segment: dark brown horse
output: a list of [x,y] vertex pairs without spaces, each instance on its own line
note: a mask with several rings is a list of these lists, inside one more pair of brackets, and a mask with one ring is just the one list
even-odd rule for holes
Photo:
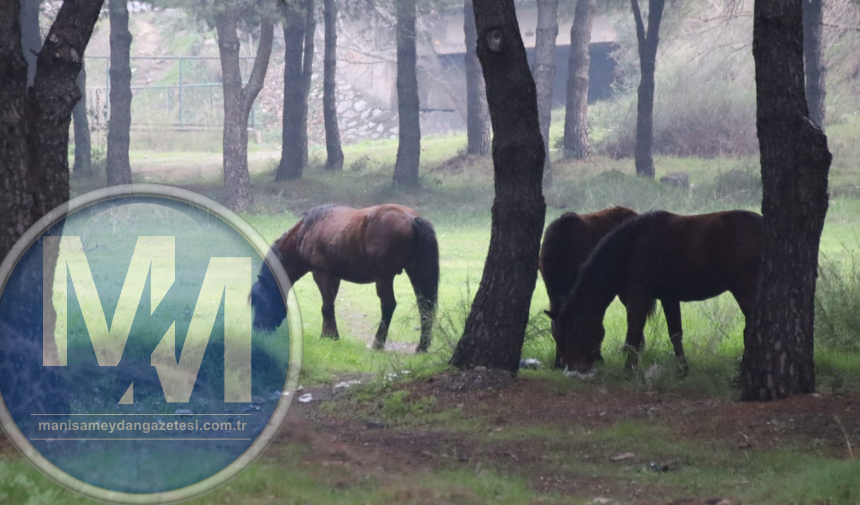
[[760,264],[762,224],[760,215],[746,211],[728,211],[694,216],[682,216],[666,212],[651,212],[627,221],[601,241],[582,269],[579,278],[555,318],[564,359],[571,369],[581,373],[589,372],[598,354],[604,335],[603,320],[605,312],[616,295],[623,294],[627,302],[627,332],[628,368],[638,367],[638,353],[644,344],[643,331],[647,318],[653,311],[656,300],[660,300],[666,317],[670,337],[683,374],[688,369],[682,343],[680,302],[704,300],[728,291],[735,297],[746,319],[750,316],[755,301]]
[[[413,210],[402,205],[387,204],[361,209],[332,205],[319,206],[306,212],[300,221],[275,242],[273,249],[293,284],[310,271],[322,295],[323,336],[338,339],[339,335],[335,318],[334,304],[341,280],[361,284],[374,283],[381,302],[382,317],[375,336],[374,349],[384,348],[391,319],[396,306],[393,284],[394,277],[405,270],[412,284],[421,317],[421,335],[417,353],[429,348],[436,304],[439,275],[439,261],[438,246],[432,225]],[[286,318],[286,310],[272,272],[264,265],[252,290],[251,301],[254,308],[254,328],[263,331],[273,331]]]
[[[539,267],[548,295],[550,306],[548,314],[557,313],[560,309],[565,296],[569,294],[576,282],[581,267],[602,238],[625,221],[638,215],[634,210],[617,206],[592,213],[580,214],[569,212],[564,214],[550,224],[545,231],[539,258]],[[562,367],[561,354],[559,350],[556,326],[554,320],[551,324],[552,334],[557,344],[555,367]]]

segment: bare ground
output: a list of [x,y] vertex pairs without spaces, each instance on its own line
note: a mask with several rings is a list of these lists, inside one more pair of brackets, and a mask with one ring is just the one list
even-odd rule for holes
[[[391,425],[377,419],[373,406],[355,411],[356,404],[344,390],[334,391],[330,385],[312,388],[315,400],[308,404],[293,404],[284,430],[271,449],[275,459],[281,446],[297,443],[308,447],[303,465],[339,468],[339,485],[348,487],[372,475],[408,477],[418,472],[457,468],[488,469],[524,477],[535,491],[546,494],[551,503],[568,501],[564,497],[592,499],[596,503],[729,504],[741,501],[729,495],[678,497],[678,490],[637,477],[637,471],[678,471],[679,461],[667,461],[659,448],[612,463],[608,461],[623,451],[616,446],[589,439],[589,435],[626,423],[652,426],[668,439],[726,453],[729,459],[781,447],[814,448],[836,458],[849,457],[850,440],[860,440],[860,420],[855,414],[860,408],[860,395],[829,396],[811,395],[768,404],[744,403],[692,393],[676,394],[661,392],[608,390],[597,386],[584,391],[564,392],[544,379],[532,377],[516,378],[504,371],[447,372],[394,386],[408,391],[411,398],[434,398],[433,412],[456,411],[459,422],[408,422]],[[630,479],[590,473],[597,463],[614,467],[631,467]],[[578,464],[563,465],[566,458]]]

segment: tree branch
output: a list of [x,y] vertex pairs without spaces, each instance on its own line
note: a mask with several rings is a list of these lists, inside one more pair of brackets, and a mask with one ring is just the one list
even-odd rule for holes
[[253,101],[262,88],[269,63],[272,48],[273,36],[273,24],[269,19],[264,19],[261,23],[261,35],[254,62],[253,68],[247,84],[242,91],[244,104],[248,109],[252,105]]
[[631,0],[631,7],[633,12],[636,28],[637,39],[640,46],[645,43],[646,37],[646,33],[639,5],[638,0]]

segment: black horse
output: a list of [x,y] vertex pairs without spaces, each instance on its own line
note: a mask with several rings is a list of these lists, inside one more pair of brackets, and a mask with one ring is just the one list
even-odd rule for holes
[[581,270],[578,280],[557,314],[553,314],[564,359],[569,367],[579,373],[589,372],[598,356],[604,335],[603,319],[606,310],[616,295],[625,295],[627,304],[627,330],[626,347],[629,352],[627,366],[631,368],[638,366],[638,353],[644,344],[643,331],[647,318],[653,311],[656,300],[660,299],[666,318],[670,336],[682,373],[686,373],[687,364],[683,349],[680,302],[704,300],[728,291],[733,295],[745,317],[749,318],[755,302],[761,257],[762,218],[759,214],[738,210],[691,216],[683,216],[665,212],[651,212],[627,221],[602,240]]
[[[548,314],[558,312],[565,297],[573,289],[581,268],[601,239],[625,221],[638,215],[635,211],[624,207],[616,206],[592,213],[580,214],[569,212],[564,214],[550,224],[545,231],[539,258],[539,269],[545,285],[550,305]],[[556,342],[556,351],[555,368],[562,367],[562,360],[555,321],[551,325],[551,333]],[[622,294],[622,303],[626,302]]]
[[[439,257],[437,240],[432,225],[413,210],[402,205],[387,204],[361,209],[355,209],[343,206],[329,205],[314,208],[305,213],[300,221],[275,242],[271,250],[283,266],[292,284],[311,271],[322,296],[323,337],[339,338],[335,317],[334,304],[341,280],[361,284],[374,283],[381,302],[382,317],[375,336],[374,349],[384,348],[389,326],[396,304],[393,287],[394,277],[405,270],[412,284],[421,317],[421,335],[417,352],[427,351],[430,343],[437,298],[439,275]],[[285,319],[286,311],[278,286],[270,270],[264,265],[252,290],[251,301],[254,308],[254,329],[271,332]]]

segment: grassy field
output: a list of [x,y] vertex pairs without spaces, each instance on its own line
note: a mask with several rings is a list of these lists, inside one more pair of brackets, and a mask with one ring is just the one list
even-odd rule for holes
[[[667,372],[651,377],[624,374],[621,348],[625,326],[624,309],[616,301],[606,316],[605,364],[594,382],[575,382],[548,368],[522,372],[516,381],[495,374],[451,373],[446,366],[480,281],[489,240],[492,172],[490,160],[461,156],[464,140],[460,135],[423,139],[421,188],[393,188],[390,182],[396,142],[384,141],[348,146],[344,173],[324,173],[318,152],[300,182],[273,183],[277,151],[266,145],[253,147],[250,157],[255,204],[243,217],[270,242],[287,230],[304,210],[328,202],[362,206],[391,201],[411,206],[434,224],[440,245],[441,278],[439,310],[431,353],[417,356],[410,352],[375,352],[368,349],[381,311],[373,285],[342,284],[336,307],[342,340],[321,340],[320,295],[310,277],[295,284],[304,327],[304,359],[300,383],[320,398],[310,406],[294,406],[285,432],[249,471],[195,503],[724,503],[707,499],[726,498],[728,503],[857,503],[860,473],[850,445],[860,434],[856,413],[860,383],[860,319],[855,312],[860,299],[860,201],[855,199],[860,169],[835,148],[832,202],[823,237],[816,362],[821,399],[763,407],[737,404],[734,382],[742,350],[742,318],[731,296],[681,306],[691,373],[684,381]],[[579,163],[557,161],[554,185],[546,191],[548,223],[566,211],[585,212],[620,204],[642,212],[656,208],[694,214],[736,207],[757,210],[760,196],[755,159],[657,158],[657,177],[678,170],[689,171],[693,189],[679,189],[634,177],[631,161],[598,158]],[[198,152],[132,152],[135,181],[175,184],[221,200],[219,153],[209,149]],[[85,503],[35,472],[5,443],[0,448],[0,503]],[[418,310],[406,275],[394,281],[398,303],[388,339],[410,350],[418,342]],[[523,355],[550,364],[554,351],[544,310],[548,305],[542,282],[537,280]],[[660,311],[647,325],[643,370],[657,364],[670,371],[674,360]],[[833,129],[832,145],[850,147],[855,128]],[[330,388],[335,381],[358,377],[365,384],[334,395]],[[98,178],[72,181],[78,194],[100,183]],[[624,463],[609,462],[609,456],[629,452],[637,456]],[[781,429],[797,421],[804,429]],[[372,420],[385,429],[365,429]],[[492,386],[475,386],[483,376]],[[744,448],[743,436],[755,442]]]

